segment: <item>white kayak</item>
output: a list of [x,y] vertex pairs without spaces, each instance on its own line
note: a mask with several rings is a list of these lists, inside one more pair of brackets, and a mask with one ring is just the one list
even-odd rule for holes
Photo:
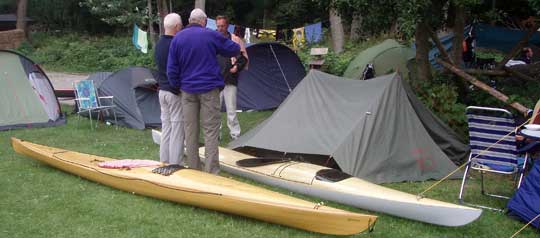
[[[403,192],[377,185],[330,168],[308,163],[288,160],[280,158],[258,158],[232,150],[219,147],[219,157],[221,169],[232,174],[252,179],[256,181],[300,193],[364,209],[383,213],[414,220],[444,226],[461,226],[471,223],[480,217],[482,210],[426,198],[418,199],[416,195]],[[204,158],[204,146],[199,149],[200,158]],[[152,133],[159,136],[159,130]]]

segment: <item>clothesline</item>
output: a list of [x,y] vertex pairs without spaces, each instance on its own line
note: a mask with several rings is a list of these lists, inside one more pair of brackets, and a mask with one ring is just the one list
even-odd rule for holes
[[[280,31],[286,31],[291,30],[293,33],[292,39],[295,46],[296,47],[305,43],[316,43],[322,40],[322,23],[327,21],[322,21],[316,23],[293,29],[283,29]],[[244,38],[245,42],[248,44],[252,44],[252,37],[265,40],[277,40],[278,32],[273,29],[261,29],[236,26],[233,24],[229,24],[228,32],[232,34],[236,32],[239,36]],[[135,24],[134,24],[132,41],[135,47],[144,53],[148,53],[148,41],[147,32],[143,31]],[[208,18],[206,27],[213,30],[217,29],[216,20]]]
[[[240,26],[236,26],[233,24],[229,24],[228,32],[232,34],[238,31],[237,33],[243,32],[243,36],[246,43],[249,44],[251,43],[251,37],[264,38],[272,40],[276,40],[277,35],[277,31],[273,29],[261,29],[244,27]],[[317,22],[306,26],[294,29],[289,29],[294,32],[303,31],[301,35],[301,42],[315,43],[319,42],[322,38],[322,22]],[[206,27],[213,30],[217,30],[217,24],[215,19],[208,18]],[[293,39],[298,35],[294,34]],[[282,29],[285,30],[290,30],[288,29]]]

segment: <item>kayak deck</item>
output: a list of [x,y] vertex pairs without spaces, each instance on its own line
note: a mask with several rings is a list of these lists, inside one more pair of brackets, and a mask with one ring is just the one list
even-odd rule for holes
[[[241,167],[239,161],[244,161],[253,157],[230,149],[220,148],[219,152],[221,168],[230,173],[250,178],[263,183],[281,187],[297,192],[361,208],[433,224],[448,226],[462,226],[474,221],[481,215],[482,210],[426,198],[418,199],[416,195],[411,194],[388,188],[354,177],[348,176],[334,175],[336,180],[320,178],[321,172],[334,172],[329,168],[313,164],[295,161],[288,161],[268,163],[259,166]],[[200,156],[204,158],[204,149],[202,146],[199,151]],[[337,173],[346,174],[337,171]]]
[[112,159],[35,144],[12,138],[12,144],[15,151],[46,163],[57,168],[80,176],[90,180],[126,191],[157,198],[239,215],[319,233],[341,235],[350,235],[365,231],[373,227],[377,217],[350,212],[324,206],[240,182],[190,169],[182,169],[169,176],[165,176],[151,172],[155,167],[146,167],[127,169],[105,169],[97,166],[98,162],[108,161]]

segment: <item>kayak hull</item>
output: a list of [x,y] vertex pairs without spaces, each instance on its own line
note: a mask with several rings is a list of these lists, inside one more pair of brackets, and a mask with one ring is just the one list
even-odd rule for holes
[[133,168],[129,170],[98,168],[97,163],[112,159],[44,146],[12,138],[12,146],[16,152],[30,157],[62,170],[102,184],[132,193],[233,214],[244,216],[260,220],[314,232],[337,235],[351,235],[371,229],[377,218],[376,216],[366,215],[323,206],[240,182],[191,169],[182,169],[169,176],[155,174],[150,171],[156,167]]
[[[482,210],[426,198],[419,199],[414,195],[377,185],[355,177],[350,177],[336,182],[317,179],[317,172],[330,169],[330,168],[312,164],[294,161],[288,161],[248,168],[237,165],[237,161],[254,158],[248,155],[225,148],[219,148],[221,169],[229,173],[248,178],[268,185],[284,188],[291,191],[324,199],[372,211],[379,212],[409,219],[437,225],[453,227],[467,225],[480,217]],[[204,158],[204,148],[200,148],[199,155]]]

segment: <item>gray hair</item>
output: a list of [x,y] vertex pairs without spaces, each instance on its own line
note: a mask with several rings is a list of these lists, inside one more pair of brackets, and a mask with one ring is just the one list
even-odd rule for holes
[[203,25],[207,18],[207,16],[204,12],[204,11],[198,8],[196,8],[191,12],[189,20],[190,25],[191,23],[195,23]]
[[166,15],[164,19],[164,28],[167,29],[173,29],[178,25],[182,26],[182,23],[181,16],[176,13],[169,13],[171,14]]

